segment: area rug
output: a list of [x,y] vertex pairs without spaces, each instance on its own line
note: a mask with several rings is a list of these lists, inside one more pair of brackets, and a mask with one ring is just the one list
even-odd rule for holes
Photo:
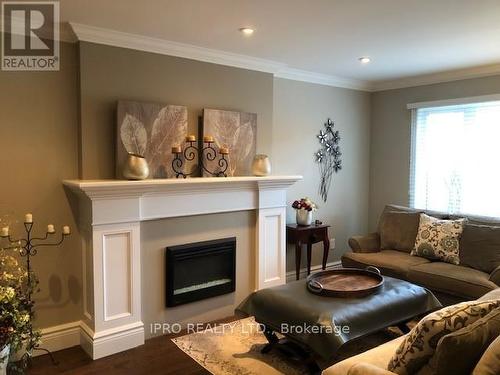
[[[171,339],[177,346],[202,366],[214,375],[277,375],[281,374],[294,375],[308,374],[306,367],[289,361],[281,355],[279,351],[274,350],[266,354],[259,352],[267,342],[254,319],[251,317],[229,323],[216,326],[210,326],[202,331]],[[345,345],[338,354],[339,361],[365,351],[398,337],[402,334],[398,328],[392,328],[370,335]]]

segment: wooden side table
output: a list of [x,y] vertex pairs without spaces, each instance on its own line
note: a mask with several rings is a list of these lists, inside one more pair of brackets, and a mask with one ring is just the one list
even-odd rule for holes
[[311,262],[312,244],[319,242],[323,242],[323,256],[322,269],[325,270],[329,252],[330,244],[328,233],[328,228],[331,226],[322,224],[318,225],[302,226],[295,224],[288,224],[286,227],[287,242],[295,244],[296,266],[296,279],[299,280],[300,273],[301,253],[303,244],[307,244],[307,274],[310,274]]

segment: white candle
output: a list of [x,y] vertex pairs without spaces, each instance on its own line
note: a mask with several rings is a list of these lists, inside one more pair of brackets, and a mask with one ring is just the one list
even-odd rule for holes
[[63,226],[63,234],[65,235],[69,235],[70,233],[70,227],[68,226]]
[[1,234],[0,232],[1,237],[8,237],[9,235],[9,227],[3,227],[1,230]]
[[55,233],[55,229],[53,224],[49,224],[47,227],[47,232],[51,234]]
[[27,213],[25,216],[25,221],[23,222],[28,223],[32,223],[33,221],[33,217],[31,213]]

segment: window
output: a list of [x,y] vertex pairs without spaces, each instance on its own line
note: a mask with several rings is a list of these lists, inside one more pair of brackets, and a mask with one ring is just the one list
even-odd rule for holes
[[410,203],[411,207],[457,213],[463,213],[496,217],[500,217],[500,96],[493,97],[470,99],[468,104],[458,104],[454,101],[413,104],[407,105],[412,111],[412,147],[410,181]]

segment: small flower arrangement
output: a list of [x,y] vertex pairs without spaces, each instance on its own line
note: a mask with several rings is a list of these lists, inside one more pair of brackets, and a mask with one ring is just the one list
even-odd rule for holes
[[307,197],[303,198],[299,199],[301,200],[295,200],[292,205],[292,208],[299,210],[312,211],[316,211],[318,208],[317,204],[312,201]]
[[23,369],[34,347],[38,346],[40,335],[39,331],[33,329],[32,322],[32,304],[28,296],[37,290],[38,281],[33,273],[28,279],[28,273],[24,267],[20,266],[16,258],[8,254],[5,249],[0,249],[0,350],[8,346],[10,347],[10,353],[14,353],[21,349],[25,349],[27,355],[23,355],[19,364],[20,368]]

